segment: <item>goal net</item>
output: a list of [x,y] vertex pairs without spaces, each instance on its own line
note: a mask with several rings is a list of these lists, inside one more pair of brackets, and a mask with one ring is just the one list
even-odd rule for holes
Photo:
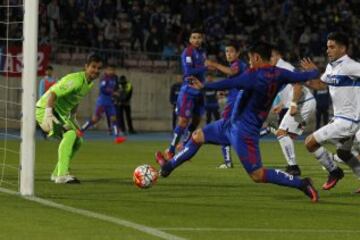
[[33,195],[34,168],[34,139],[35,129],[34,112],[37,65],[37,24],[38,0],[27,1],[21,0],[0,0],[0,45],[0,187],[18,191],[23,195]]

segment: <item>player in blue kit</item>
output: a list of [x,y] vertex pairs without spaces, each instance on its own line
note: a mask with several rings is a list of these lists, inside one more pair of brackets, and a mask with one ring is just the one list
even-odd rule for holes
[[125,141],[126,139],[120,131],[117,125],[116,116],[116,112],[112,97],[115,90],[116,90],[118,78],[116,72],[115,66],[111,65],[108,65],[105,70],[105,73],[100,82],[99,94],[98,98],[96,102],[95,112],[91,119],[89,120],[82,126],[81,131],[84,132],[92,126],[99,122],[105,112],[108,122],[111,126],[111,130],[114,137],[115,137],[114,142],[119,144]]
[[195,78],[191,79],[191,85],[199,90],[200,88],[221,90],[237,88],[243,89],[243,93],[238,94],[232,114],[231,121],[225,124],[218,124],[218,128],[212,133],[200,130],[195,131],[191,139],[185,146],[183,150],[177,154],[169,161],[157,155],[157,161],[161,166],[160,174],[164,177],[168,176],[173,170],[184,162],[190,159],[198,150],[203,143],[231,144],[235,150],[241,162],[251,178],[258,183],[271,183],[298,189],[302,191],[314,202],[318,202],[318,194],[309,178],[302,179],[277,169],[272,169],[263,167],[260,154],[259,145],[260,130],[267,117],[275,97],[284,84],[299,82],[304,82],[319,77],[319,72],[311,61],[302,61],[301,64],[306,69],[315,69],[307,72],[292,72],[270,65],[271,50],[272,46],[266,43],[260,42],[250,48],[248,54],[251,68],[242,75],[216,82],[203,84]]
[[[176,112],[178,119],[177,124],[173,132],[173,137],[169,147],[165,151],[165,157],[169,159],[174,156],[177,144],[178,144],[186,129],[189,132],[185,135],[190,137],[192,133],[200,123],[201,117],[204,113],[204,94],[200,90],[189,87],[189,77],[194,76],[202,82],[205,82],[205,72],[207,71],[206,62],[206,55],[204,51],[201,47],[203,40],[203,35],[202,31],[196,29],[191,32],[189,40],[189,44],[184,50],[181,55],[181,60],[183,72],[183,82],[177,101],[176,108]],[[185,136],[184,143],[188,140]]]
[[[225,74],[229,77],[234,77],[243,73],[247,68],[247,64],[243,61],[239,59],[240,51],[239,45],[235,42],[230,42],[225,45],[225,51],[226,59],[230,66],[225,66],[215,62],[209,61],[207,66],[212,67],[221,72]],[[239,89],[236,88],[227,90],[227,97],[226,104],[222,113],[222,117],[225,122],[229,120],[236,98],[239,92]],[[231,155],[231,150],[230,145],[222,145],[222,154],[224,159],[224,163],[219,166],[219,168],[232,168],[233,166]],[[209,129],[208,125],[205,129]]]

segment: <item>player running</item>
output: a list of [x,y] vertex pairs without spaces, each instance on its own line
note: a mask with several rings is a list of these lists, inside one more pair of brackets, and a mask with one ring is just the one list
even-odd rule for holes
[[[203,143],[215,142],[219,144],[231,144],[248,174],[256,183],[270,183],[299,189],[309,196],[312,202],[318,202],[318,195],[309,178],[302,179],[277,169],[263,168],[260,154],[259,145],[259,134],[262,126],[267,117],[273,101],[277,93],[284,84],[299,82],[303,82],[317,77],[319,73],[317,69],[311,71],[295,73],[270,65],[271,47],[268,43],[259,42],[251,47],[248,54],[251,68],[242,75],[212,83],[205,83],[205,89],[212,89],[221,90],[237,88],[244,90],[241,97],[241,102],[238,95],[232,115],[231,120],[228,124],[218,125],[218,128],[213,128],[215,131],[210,134],[205,130],[197,130],[192,136],[191,140],[186,144],[184,149],[167,162],[162,156],[157,156],[157,161],[161,166],[160,174],[164,177],[168,176],[173,170],[184,162],[190,159],[198,150]],[[194,78],[192,86],[200,89],[204,85],[199,81]],[[307,62],[303,65],[309,68],[317,68],[312,62]]]
[[314,154],[315,158],[324,166],[329,173],[328,179],[323,185],[323,190],[329,190],[335,186],[339,180],[343,178],[344,174],[342,169],[335,163],[333,154],[331,153],[322,146],[327,141],[335,143],[337,156],[352,169],[357,168],[359,164],[358,159],[351,153],[354,137],[360,126],[360,64],[352,59],[347,54],[349,43],[349,39],[344,33],[338,32],[331,32],[327,38],[327,53],[329,62],[324,73],[318,81],[313,81],[308,84],[310,87],[318,90],[324,88],[328,85],[333,107],[334,117],[332,121],[307,137],[305,141],[305,144],[309,152]]
[[[285,169],[286,172],[292,175],[299,176],[301,175],[301,170],[297,163],[296,159],[294,143],[294,139],[301,136],[310,118],[316,112],[316,102],[314,96],[308,88],[299,83],[294,84],[287,84],[283,90],[279,93],[282,103],[281,103],[287,111],[283,116],[276,134],[284,156],[288,164]],[[295,69],[291,64],[283,60],[279,50],[276,48],[272,50],[271,63],[277,67],[286,69],[293,72]]]
[[100,82],[99,95],[97,100],[94,114],[90,120],[89,120],[82,126],[81,131],[85,131],[100,121],[104,113],[106,117],[108,122],[111,126],[111,131],[113,136],[115,137],[114,142],[117,143],[123,143],[126,139],[123,134],[119,129],[117,123],[116,114],[116,110],[113,101],[113,95],[115,90],[116,90],[118,78],[116,74],[116,70],[114,65],[108,65],[105,70],[105,73]]
[[[197,127],[201,121],[201,117],[204,113],[204,95],[200,90],[192,88],[188,85],[190,76],[194,76],[202,82],[205,82],[205,72],[208,70],[205,64],[206,58],[205,52],[201,47],[203,40],[203,35],[202,31],[196,29],[191,32],[189,40],[189,44],[182,53],[181,58],[183,73],[183,83],[177,100],[176,111],[178,118],[177,126],[175,128],[173,132],[173,137],[169,147],[165,152],[165,157],[169,159],[174,156],[176,147],[180,140],[186,129],[188,129],[188,133],[187,136],[191,136],[191,134]],[[187,141],[186,136],[183,142]]]
[[44,132],[48,132],[48,136],[56,137],[61,139],[58,150],[58,161],[54,170],[50,179],[59,184],[72,183],[81,183],[75,176],[69,174],[69,169],[70,161],[83,142],[81,132],[76,120],[76,114],[77,106],[87,93],[92,89],[94,82],[99,76],[102,65],[102,59],[97,55],[90,55],[86,62],[84,71],[69,74],[64,77],[47,91],[38,101],[36,104],[36,120]]

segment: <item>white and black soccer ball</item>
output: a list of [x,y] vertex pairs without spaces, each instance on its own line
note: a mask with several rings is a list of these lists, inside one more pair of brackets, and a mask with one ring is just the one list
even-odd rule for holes
[[148,188],[154,185],[156,182],[158,178],[159,174],[157,170],[153,167],[147,164],[145,164],[137,167],[134,171],[133,176],[133,180],[136,186],[140,188]]

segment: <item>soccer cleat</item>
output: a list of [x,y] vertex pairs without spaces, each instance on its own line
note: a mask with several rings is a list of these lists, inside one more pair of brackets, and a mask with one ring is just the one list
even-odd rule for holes
[[285,173],[286,172],[291,175],[296,176],[301,176],[301,171],[298,165],[287,165],[285,169]]
[[122,136],[118,136],[114,139],[114,143],[119,144],[120,144],[126,141],[126,138]]
[[55,183],[58,184],[80,184],[80,181],[74,176],[70,175],[66,175],[64,176],[59,176],[55,177]]
[[216,168],[222,169],[226,169],[233,168],[233,164],[231,163],[226,163],[228,164],[224,163],[222,164],[221,164]]
[[155,154],[155,159],[156,161],[160,166],[161,167],[165,165],[167,161],[164,156],[160,151],[157,151]]
[[163,156],[166,161],[167,159],[167,161],[173,158],[175,154],[168,149],[166,149]]
[[327,182],[324,183],[322,187],[325,190],[329,190],[335,186],[339,180],[341,180],[344,176],[343,170],[341,168],[337,167],[335,170],[331,171],[328,177],[328,178]]
[[160,165],[161,169],[159,170],[159,174],[163,177],[167,177],[171,172],[164,170],[163,166],[167,163],[167,161],[163,155],[160,151],[159,151],[155,153],[155,158],[156,162]]
[[353,193],[357,194],[360,194],[360,188],[358,189]]
[[318,192],[316,190],[312,183],[312,180],[309,178],[305,178],[303,179],[302,180],[302,184],[300,188],[300,190],[304,192],[306,196],[307,195],[310,198],[313,203],[318,202],[319,198]]

